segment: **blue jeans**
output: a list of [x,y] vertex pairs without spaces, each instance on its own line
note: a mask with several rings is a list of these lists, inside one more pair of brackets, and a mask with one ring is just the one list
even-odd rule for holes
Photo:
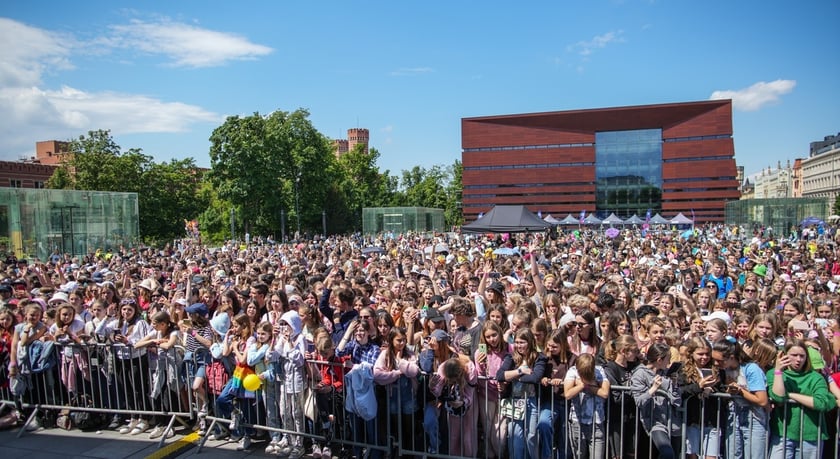
[[440,443],[438,409],[432,404],[426,404],[424,409],[423,426],[425,431],[428,435],[429,438],[428,445],[429,452],[435,453],[435,454],[440,452]]
[[730,406],[727,430],[727,458],[749,458],[766,457],[766,446],[768,435],[766,412],[762,418],[755,416],[752,410],[740,407],[734,407]]
[[604,428],[604,423],[596,424],[583,424],[576,422],[570,422],[570,440],[571,446],[576,458],[585,459],[594,459],[606,457],[606,440]]
[[822,440],[812,441],[785,439],[772,435],[770,442],[770,459],[788,459],[801,458],[805,459],[814,458],[821,458],[822,454],[823,444]]
[[526,408],[523,420],[511,420],[508,427],[509,431],[508,441],[510,453],[510,459],[538,459],[537,428],[539,413],[537,407],[537,401],[536,397],[529,397],[526,402]]
[[556,446],[561,458],[566,458],[567,446],[566,424],[567,420],[566,405],[564,401],[554,401],[553,406],[551,402],[546,403],[541,406],[538,419],[537,429],[540,455],[540,459],[548,459],[552,458],[552,448]]

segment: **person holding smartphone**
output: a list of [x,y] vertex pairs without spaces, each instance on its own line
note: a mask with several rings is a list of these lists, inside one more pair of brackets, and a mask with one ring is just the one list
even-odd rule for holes
[[783,352],[779,352],[774,369],[767,372],[767,379],[770,390],[770,397],[774,404],[770,422],[770,457],[774,459],[789,457],[822,457],[823,442],[829,439],[825,414],[836,406],[836,402],[823,376],[813,369],[809,356],[807,344],[801,340],[792,340],[786,344]]
[[667,374],[671,364],[671,353],[668,344],[655,342],[648,349],[646,355],[647,364],[638,366],[633,372],[630,381],[630,391],[637,405],[640,419],[644,428],[658,452],[661,459],[673,459],[679,450],[681,415],[675,410],[680,406],[682,401],[678,385]]
[[719,457],[720,436],[721,432],[720,427],[723,423],[722,414],[718,400],[709,396],[722,390],[720,371],[714,364],[711,358],[712,349],[707,340],[701,337],[695,337],[686,342],[686,361],[678,375],[678,382],[682,397],[686,401],[687,425],[686,435],[687,445],[686,456],[693,459],[701,456],[707,459]]
[[733,396],[728,403],[727,438],[727,457],[736,458],[766,457],[766,448],[768,417],[766,408],[768,407],[767,382],[763,371],[743,350],[734,338],[720,340],[712,345],[712,358],[715,363],[725,374],[725,391]]

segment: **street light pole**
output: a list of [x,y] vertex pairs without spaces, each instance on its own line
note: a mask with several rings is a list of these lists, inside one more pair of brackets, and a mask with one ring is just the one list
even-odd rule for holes
[[230,213],[230,217],[231,237],[231,241],[235,240],[235,209],[231,208]]
[[297,231],[299,237],[300,234],[300,221],[299,198],[299,190],[300,176],[300,172],[296,173],[295,184],[295,208],[297,227]]

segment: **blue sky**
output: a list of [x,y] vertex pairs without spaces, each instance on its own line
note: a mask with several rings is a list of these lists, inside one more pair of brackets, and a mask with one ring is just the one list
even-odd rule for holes
[[345,138],[348,127],[369,128],[371,146],[380,151],[379,168],[397,174],[414,166],[450,165],[461,156],[460,119],[467,117],[732,98],[736,159],[749,175],[767,166],[808,155],[808,143],[840,131],[840,30],[829,21],[840,16],[839,1],[590,1],[476,2],[326,1],[322,2],[110,1],[59,2],[36,0],[0,3],[0,117],[0,159],[11,160],[33,155],[36,140],[64,140],[98,129],[109,129],[122,149],[139,148],[157,160],[193,157],[199,165],[209,166],[209,135],[227,116],[306,108],[316,129],[331,138]]

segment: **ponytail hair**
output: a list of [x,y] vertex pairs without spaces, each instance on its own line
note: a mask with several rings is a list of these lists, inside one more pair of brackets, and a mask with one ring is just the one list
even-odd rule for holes
[[630,335],[622,335],[617,338],[607,342],[605,348],[605,358],[609,361],[614,361],[617,357],[619,353],[631,347],[637,346],[637,343],[634,337]]

